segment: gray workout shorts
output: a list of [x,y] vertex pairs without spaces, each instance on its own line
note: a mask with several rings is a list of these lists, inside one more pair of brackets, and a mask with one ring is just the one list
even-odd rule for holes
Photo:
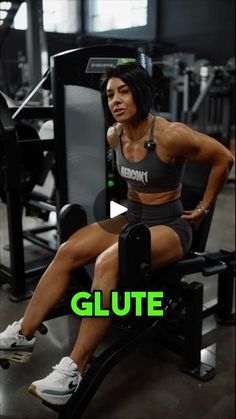
[[141,203],[129,200],[128,203],[128,211],[124,213],[129,223],[130,222],[140,222],[144,224],[149,227],[159,225],[166,225],[174,229],[178,235],[180,239],[184,254],[185,256],[189,251],[191,246],[192,240],[192,228],[189,222],[181,217],[183,213],[183,207],[182,203],[180,199],[179,199],[166,204],[156,205],[145,205]]

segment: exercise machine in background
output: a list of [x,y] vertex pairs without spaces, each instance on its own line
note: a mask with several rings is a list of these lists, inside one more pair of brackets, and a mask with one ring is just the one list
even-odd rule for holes
[[[26,281],[37,279],[43,272],[54,255],[56,247],[41,235],[56,228],[56,224],[48,223],[50,213],[56,211],[54,195],[49,196],[36,191],[34,187],[43,185],[49,172],[52,168],[54,144],[53,139],[40,139],[37,128],[37,121],[52,119],[52,107],[35,107],[25,106],[33,94],[28,97],[19,108],[13,106],[9,107],[6,99],[0,92],[0,157],[1,161],[0,172],[0,197],[7,210],[7,216],[8,244],[2,244],[0,270],[0,282],[10,284],[10,300],[17,301],[27,298],[32,294],[26,288]],[[26,262],[26,241],[34,244],[45,251],[43,257]],[[28,216],[36,217],[44,221],[43,225],[24,230],[22,223],[23,212]],[[3,256],[4,252],[9,252],[9,258]],[[45,81],[47,74],[42,80],[40,85]]]

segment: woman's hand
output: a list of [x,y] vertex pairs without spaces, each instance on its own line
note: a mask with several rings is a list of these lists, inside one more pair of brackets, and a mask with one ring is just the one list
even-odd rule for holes
[[201,222],[205,216],[206,215],[206,211],[205,211],[201,208],[198,207],[192,210],[185,210],[183,213],[181,217],[185,219],[190,222],[194,230],[197,230]]

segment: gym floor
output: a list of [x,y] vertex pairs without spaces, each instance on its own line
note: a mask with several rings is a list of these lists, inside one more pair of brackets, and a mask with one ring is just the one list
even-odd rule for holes
[[[158,342],[147,342],[112,369],[103,382],[84,415],[84,419],[149,419],[153,418],[184,419],[235,419],[235,329],[231,326],[222,326],[216,325],[214,316],[210,316],[204,323],[203,333],[211,331],[210,335],[212,345],[210,349],[213,359],[216,352],[216,376],[208,382],[202,382],[182,373],[179,369],[182,360],[176,355],[158,346]],[[37,333],[37,344],[29,364],[20,364],[12,363],[8,370],[0,369],[1,395],[1,404],[0,411],[2,419],[55,419],[58,415],[44,406],[41,401],[28,393],[27,389],[31,382],[44,377],[59,360],[70,352],[79,327],[79,320],[74,314],[45,322],[48,328],[48,334],[43,336]],[[234,188],[228,184],[221,193],[218,198],[212,226],[207,245],[207,250],[216,251],[222,248],[229,250],[234,249],[234,232],[235,228],[234,209]],[[14,303],[9,300],[6,284],[0,290],[1,317],[0,330],[4,329],[8,324],[21,317],[28,301]],[[188,281],[196,280],[204,283],[204,303],[216,298],[216,277],[203,278],[198,274],[187,277]],[[5,204],[0,204],[1,243],[7,244],[6,215]],[[26,244],[27,259],[38,257],[41,252],[34,245]],[[111,329],[98,352],[111,342],[117,332],[115,329]],[[1,247],[0,261],[2,262],[9,258],[9,252]],[[24,227],[28,229],[35,221],[27,217],[24,221]]]

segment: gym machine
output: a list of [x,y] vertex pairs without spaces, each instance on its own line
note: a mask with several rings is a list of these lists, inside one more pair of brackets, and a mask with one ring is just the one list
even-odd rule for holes
[[186,67],[193,67],[195,60],[195,54],[191,53],[185,53],[180,52],[176,53],[164,55],[159,58],[152,60],[154,79],[155,83],[155,74],[158,70],[162,72],[163,78],[161,82],[161,86],[157,86],[162,89],[164,93],[163,103],[161,103],[161,110],[158,114],[163,117],[170,121],[175,121],[180,120],[179,111],[180,104],[180,100],[179,95],[182,83],[183,78],[183,74]]
[[[0,195],[2,202],[6,204],[7,212],[10,264],[1,262],[0,267],[0,274],[1,282],[10,284],[10,293],[9,298],[13,301],[18,301],[30,297],[31,293],[26,290],[26,281],[38,278],[43,272],[55,253],[55,249],[40,235],[51,230],[56,227],[49,224],[27,230],[23,230],[22,223],[23,207],[28,215],[36,216],[47,222],[49,212],[55,211],[55,203],[47,196],[33,190],[35,185],[43,185],[50,167],[51,161],[48,157],[49,153],[53,153],[54,141],[50,139],[41,140],[34,126],[32,121],[52,118],[52,107],[34,107],[26,106],[33,95],[48,77],[48,72],[19,108],[8,106],[4,95],[0,93],[0,141],[1,159],[0,182]],[[46,250],[47,256],[39,261],[25,262],[24,239]],[[44,156],[44,152],[48,153]]]
[[164,76],[162,84],[166,91],[165,98],[169,99],[167,104],[163,104],[164,110],[162,108],[160,114],[171,121],[179,121],[181,120],[199,131],[204,132],[216,138],[228,147],[232,131],[235,126],[234,118],[235,108],[235,57],[230,58],[225,65],[217,66],[212,66],[208,60],[204,59],[196,59],[194,54],[178,52],[180,53],[169,54],[153,60],[154,74],[156,66],[161,69]]
[[[43,402],[48,407],[58,412],[60,419],[74,419],[82,417],[90,402],[104,379],[110,370],[139,346],[150,340],[178,354],[181,360],[180,370],[185,373],[202,381],[207,381],[213,378],[216,372],[216,360],[209,341],[208,333],[202,335],[204,319],[214,313],[220,324],[235,324],[235,318],[232,312],[233,284],[235,272],[234,252],[222,250],[215,254],[209,254],[204,251],[214,211],[213,207],[203,221],[199,229],[195,234],[191,250],[183,259],[162,269],[151,270],[150,263],[150,235],[149,230],[144,224],[128,224],[122,229],[119,239],[120,293],[126,290],[155,290],[164,292],[164,309],[165,313],[163,318],[143,316],[139,318],[130,313],[124,318],[114,319],[113,325],[117,330],[118,339],[98,356],[93,357],[82,381],[78,389],[64,407],[59,408]],[[208,176],[208,170],[199,165],[188,163],[184,177],[182,201],[186,209],[192,208],[202,196]],[[61,208],[60,223],[61,241],[66,240],[71,233],[78,229],[78,219],[84,226],[86,222],[86,213],[80,205],[72,204]],[[207,308],[203,308],[203,284],[196,281],[188,283],[186,276],[197,273],[207,277],[218,274],[218,296],[217,303],[209,304]],[[79,282],[82,290],[90,289],[91,280],[87,277],[87,287],[84,278],[83,267],[79,270]],[[70,313],[70,308],[68,303],[67,308]]]
[[[11,300],[16,301],[29,297],[30,293],[26,289],[26,280],[39,277],[48,265],[55,252],[55,245],[53,249],[39,234],[48,231],[53,227],[45,225],[32,231],[23,231],[22,224],[22,206],[25,206],[27,214],[39,213],[47,219],[48,212],[56,210],[54,203],[32,190],[36,182],[42,182],[48,169],[47,158],[42,157],[44,151],[55,152],[56,190],[55,203],[58,211],[66,202],[75,202],[79,199],[84,204],[88,213],[89,223],[95,219],[100,219],[109,216],[109,210],[108,199],[104,199],[110,191],[117,194],[122,185],[115,182],[114,168],[111,150],[107,146],[105,140],[105,128],[99,89],[101,70],[118,61],[132,60],[139,59],[141,63],[145,58],[143,54],[137,54],[137,50],[118,47],[115,58],[113,53],[114,47],[105,45],[99,51],[95,48],[80,49],[72,54],[62,53],[52,58],[53,87],[53,107],[28,107],[28,103],[38,89],[42,86],[49,87],[50,70],[47,72],[19,108],[8,107],[2,94],[0,99],[1,151],[1,199],[7,204],[10,258],[10,267],[1,263],[0,267],[1,279],[2,283],[11,282]],[[52,119],[53,116],[56,138],[56,147],[53,139],[39,140],[37,133],[33,133],[37,138],[31,138],[33,127],[26,136],[21,128],[22,140],[19,134],[20,128],[16,129],[16,125],[21,120]],[[25,267],[23,238],[45,249],[50,253],[46,260],[38,266]],[[65,135],[71,139],[67,141],[67,151],[70,155],[69,173],[71,180],[69,188],[67,184],[66,162],[63,156],[66,150]],[[86,109],[99,126],[99,130],[93,130],[93,126],[86,116]],[[78,126],[83,136],[83,141],[79,140],[79,148],[76,150]],[[86,157],[93,160],[91,166],[87,166]],[[92,172],[81,181],[88,168]],[[79,102],[81,113],[76,109]],[[91,206],[91,201],[96,197],[95,201]],[[77,122],[77,112],[80,115]],[[84,96],[87,102],[83,103]],[[69,57],[68,64],[65,60]],[[99,141],[101,146],[97,147]],[[66,111],[64,116],[64,107]]]
[[[51,69],[50,73],[52,93],[53,117],[55,140],[55,162],[56,200],[58,214],[65,205],[79,203],[83,210],[81,217],[78,217],[77,228],[81,227],[85,221],[89,223],[102,220],[110,217],[111,200],[121,204],[126,194],[126,183],[118,179],[112,150],[108,146],[105,136],[106,129],[99,85],[102,74],[106,68],[114,64],[136,61],[141,64],[151,73],[151,59],[133,48],[111,45],[102,45],[93,47],[81,48],[57,54],[51,58]],[[91,281],[88,267],[82,269],[80,277],[86,288]],[[65,308],[62,304],[55,309],[52,316],[56,317],[64,313]],[[61,239],[61,232],[59,226],[59,236]]]
[[54,125],[56,144],[55,148],[57,201],[60,208],[67,203],[79,203],[86,211],[89,223],[95,220],[100,220],[110,216],[110,212],[108,195],[115,187],[119,188],[114,179],[114,164],[111,151],[107,144],[105,137],[106,130],[99,86],[100,78],[105,69],[113,64],[136,61],[151,71],[151,62],[149,58],[135,49],[112,45],[104,45],[95,47],[81,48],[71,51],[66,51],[51,57],[52,83],[52,92],[54,116]]
[[211,66],[207,60],[197,60],[193,66],[186,66],[182,79],[177,81],[174,87],[177,92],[182,95],[182,111],[179,118],[188,125],[217,139],[227,147],[229,146],[230,133],[234,123],[232,115],[232,109],[235,105],[234,91],[235,81],[235,64],[232,59],[224,66]]

